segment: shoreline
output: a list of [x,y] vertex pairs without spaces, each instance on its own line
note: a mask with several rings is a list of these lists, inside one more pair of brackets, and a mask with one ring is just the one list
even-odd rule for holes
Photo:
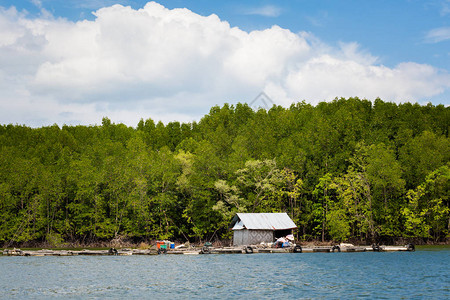
[[416,249],[420,251],[450,249],[450,244],[428,245],[416,245],[412,244],[400,245],[355,245],[342,243],[342,244],[327,245],[295,244],[285,248],[276,248],[267,246],[259,245],[225,246],[227,247],[201,246],[198,245],[173,249],[164,249],[160,250],[154,245],[146,248],[126,247],[87,247],[81,248],[59,247],[53,247],[17,248],[11,247],[2,249],[0,256],[76,256],[80,255],[93,256],[101,256],[116,255],[120,256],[129,255],[147,255],[170,254],[241,254],[264,253],[305,253],[328,252],[414,252]]
[[[416,251],[416,247],[412,244],[401,246],[371,245],[359,246],[355,246],[351,244],[343,244],[331,246],[303,246],[294,244],[288,247],[282,248],[277,248],[260,245],[251,245],[228,247],[220,247],[218,248],[210,246],[182,248],[174,249],[159,248],[153,247],[148,249],[114,248],[98,250],[86,249],[79,250],[59,249],[41,249],[37,250],[23,249],[4,249],[1,253],[2,256],[119,256],[142,255],[191,255],[226,254],[245,254],[262,253],[266,254],[297,253],[332,253],[349,252],[353,253],[358,252],[412,252]],[[436,248],[441,247],[449,248],[446,246],[431,246]],[[419,246],[418,249],[427,248],[426,246]]]
[[[127,239],[123,239],[119,241],[113,239],[108,241],[96,241],[85,243],[77,241],[69,242],[63,242],[55,245],[45,241],[45,242],[32,241],[19,243],[12,243],[8,246],[6,242],[0,246],[0,249],[10,249],[14,248],[33,249],[93,249],[125,248],[148,249],[156,245],[157,240],[146,240],[138,242],[134,242]],[[436,242],[432,241],[424,241],[419,238],[410,238],[408,239],[401,239],[390,241],[382,241],[375,243],[385,245],[400,246],[408,244],[413,244],[417,246],[450,246],[450,237],[445,241]],[[358,246],[370,245],[374,243],[370,241],[353,241],[353,240],[342,242],[331,241],[309,240],[307,241],[301,240],[295,242],[300,245],[308,247],[317,246],[331,246],[343,243],[349,243]],[[212,242],[207,240],[203,241],[191,242],[187,241],[171,240],[177,245],[183,244],[201,247],[207,242],[209,242],[215,247],[232,247],[232,240],[216,240]]]
[[[15,248],[26,249],[47,249],[70,250],[80,250],[84,249],[101,250],[112,248],[152,249],[152,247],[156,247],[157,240],[152,240],[140,242],[135,242],[124,240],[118,242],[114,240],[109,241],[99,241],[87,243],[73,242],[68,242],[57,245],[53,245],[47,242],[32,242],[14,243],[8,246],[5,244],[1,245],[0,249],[11,249]],[[397,246],[401,246],[412,243],[416,246],[450,246],[450,240],[438,242],[425,241],[415,238],[403,239],[388,243],[384,242],[379,242],[378,244]],[[312,240],[310,241],[297,241],[296,243],[305,247],[324,246],[331,246],[339,244],[339,242],[329,241],[322,242],[318,240]],[[215,240],[217,241],[211,242],[214,247],[232,247],[232,240]],[[203,241],[192,243],[174,240],[175,245],[186,244],[187,246],[202,247],[206,241]],[[358,246],[372,245],[374,243],[361,241],[346,241],[345,243],[349,243]]]

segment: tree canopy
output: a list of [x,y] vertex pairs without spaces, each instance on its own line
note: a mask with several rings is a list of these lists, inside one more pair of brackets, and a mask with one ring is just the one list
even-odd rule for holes
[[100,126],[52,126],[37,128],[11,124],[0,126],[0,242],[6,245],[30,241],[92,241],[113,239],[120,236],[138,240],[164,239],[199,240],[229,237],[228,223],[235,212],[287,212],[298,226],[297,238],[305,240],[318,239],[327,240],[390,241],[401,238],[420,238],[425,240],[440,241],[448,239],[450,230],[450,143],[449,138],[450,108],[442,105],[396,104],[377,99],[373,102],[356,98],[349,98],[320,103],[315,107],[303,101],[284,108],[280,106],[254,111],[246,104],[215,106],[198,122],[186,123],[172,122],[165,124],[148,119],[139,121],[136,128],[114,123],[105,117]]

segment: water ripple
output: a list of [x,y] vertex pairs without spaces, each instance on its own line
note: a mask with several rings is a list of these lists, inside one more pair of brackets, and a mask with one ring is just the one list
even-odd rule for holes
[[411,253],[329,253],[222,255],[181,256],[164,255],[160,256],[86,257],[0,257],[0,299],[32,299],[75,299],[86,298],[93,299],[152,298],[159,297],[209,299],[248,297],[263,299],[272,299],[276,296],[303,299],[373,298],[382,299],[394,298],[413,299],[434,298],[441,299],[450,298],[450,272],[448,267],[450,260],[450,251],[418,251]]

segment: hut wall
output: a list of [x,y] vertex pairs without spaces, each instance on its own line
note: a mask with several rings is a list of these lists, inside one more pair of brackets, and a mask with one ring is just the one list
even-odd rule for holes
[[242,230],[234,230],[233,237],[233,245],[247,245],[258,244],[262,242],[273,242],[274,240],[274,235],[273,231],[269,230],[248,230],[244,229]]

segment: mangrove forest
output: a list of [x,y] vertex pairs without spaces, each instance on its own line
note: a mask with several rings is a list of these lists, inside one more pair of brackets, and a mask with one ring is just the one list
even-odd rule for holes
[[231,235],[228,225],[236,212],[287,212],[298,227],[295,234],[298,240],[381,242],[408,240],[427,242],[448,242],[450,229],[450,107],[442,105],[398,104],[377,99],[372,101],[355,98],[342,99],[311,105],[304,101],[293,104],[288,108],[275,105],[269,109],[254,110],[246,104],[215,106],[197,122],[188,123],[172,122],[165,124],[142,118],[135,128],[115,123],[104,116],[101,125],[53,126],[34,128],[23,125],[0,125],[0,245],[9,246],[32,242],[47,242],[55,246],[70,242],[88,243],[123,238],[138,242],[165,239],[196,242],[229,239]]

